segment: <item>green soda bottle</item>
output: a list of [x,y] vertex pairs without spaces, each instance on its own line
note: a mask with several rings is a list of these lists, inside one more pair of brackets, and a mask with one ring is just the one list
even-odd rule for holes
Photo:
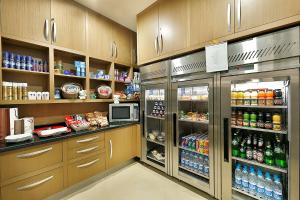
[[284,150],[284,149],[281,144],[281,141],[279,137],[276,137],[276,142],[274,150],[275,164],[276,166],[281,168],[285,168],[287,167],[286,156]]
[[271,143],[272,142],[268,141],[267,140],[265,152],[265,156],[264,158],[265,164],[273,166],[271,165],[274,165],[274,153],[272,148]]
[[239,152],[240,154],[239,149],[239,139],[238,134],[236,131],[233,136],[232,143],[232,156],[237,157],[239,157]]

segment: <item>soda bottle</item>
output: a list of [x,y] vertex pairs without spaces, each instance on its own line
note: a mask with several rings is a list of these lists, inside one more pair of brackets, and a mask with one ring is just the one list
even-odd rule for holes
[[199,159],[198,172],[202,174],[203,172],[204,174],[203,161],[204,163],[203,155],[199,155]]
[[208,156],[205,156],[204,161],[203,167],[204,169],[204,173],[205,175],[209,175],[209,161]]
[[189,152],[186,151],[185,156],[185,166],[183,167],[189,168],[190,163]]
[[249,179],[248,168],[245,164],[243,167],[242,176],[242,189],[247,192],[249,192]]
[[258,169],[257,174],[257,191],[256,193],[258,197],[263,198],[265,197],[265,182],[263,174],[261,170],[262,169]]
[[252,160],[253,156],[253,154],[251,142],[251,135],[249,135],[247,140],[246,155],[246,156],[248,160]]
[[274,191],[273,196],[275,200],[282,200],[283,198],[282,185],[280,180],[280,176],[275,174],[274,177]]
[[257,160],[259,163],[263,163],[264,161],[264,157],[263,146],[264,144],[262,136],[260,135],[258,142],[258,147],[257,156]]
[[266,172],[265,175],[265,199],[269,200],[273,200],[273,182],[271,176],[269,172]]
[[243,117],[243,126],[245,127],[249,127],[250,125],[250,116],[248,112],[244,112]]
[[279,137],[277,135],[276,140],[276,142],[274,150],[275,164],[276,166],[281,168],[285,168],[287,167],[286,156],[283,149],[284,149],[281,144],[282,144],[282,143]]
[[265,156],[264,158],[265,164],[270,165],[274,165],[274,155],[273,150],[271,144],[271,142],[269,141],[267,141],[266,146],[265,152]]
[[257,183],[257,178],[255,170],[253,166],[250,166],[249,182],[249,190],[250,194],[255,195],[256,195],[257,190],[256,181]]
[[189,153],[189,169],[192,170],[193,170],[194,162],[193,154],[191,153]]
[[240,157],[244,159],[246,159],[246,146],[245,148],[246,139],[243,139],[243,140],[240,147]]
[[253,156],[253,160],[257,160],[257,138],[256,134],[254,134],[253,139],[253,148],[252,152]]
[[233,137],[232,144],[232,156],[238,157],[239,155],[239,141],[238,134],[239,133],[235,132]]
[[185,150],[181,151],[180,157],[181,156],[180,164],[183,168],[185,165],[185,151],[183,151]]
[[237,189],[241,189],[242,187],[242,177],[241,166],[238,162],[236,165],[235,172],[235,182],[234,184]]
[[193,171],[197,172],[199,167],[199,161],[198,156],[195,152],[194,157],[194,162]]

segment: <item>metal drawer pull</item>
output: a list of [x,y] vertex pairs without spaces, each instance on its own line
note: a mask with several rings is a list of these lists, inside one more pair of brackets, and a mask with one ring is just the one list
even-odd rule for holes
[[76,166],[78,167],[76,168],[82,168],[87,167],[99,161],[99,159],[97,159],[95,160],[81,165]]
[[96,147],[93,147],[81,150],[77,151],[78,154],[82,153],[86,153],[94,150],[98,148],[98,146],[94,146]]
[[232,31],[231,30],[231,5],[232,4],[228,3],[227,8],[227,18],[228,32]]
[[48,19],[45,19],[44,28],[44,35],[46,40],[48,41],[49,39],[49,23]]
[[36,156],[47,152],[52,150],[54,148],[50,147],[49,148],[38,151],[33,152],[25,154],[17,155],[17,158],[28,158]]
[[88,138],[89,139],[78,140],[77,143],[84,143],[89,142],[95,140],[99,138],[97,135],[96,137]]
[[238,0],[238,10],[237,14],[238,28],[241,28],[241,0]]
[[113,152],[112,147],[112,140],[109,140],[110,144],[110,159],[112,159],[113,154],[112,150]]
[[50,176],[50,177],[44,179],[28,185],[22,186],[16,189],[19,191],[21,191],[31,189],[40,185],[44,183],[49,181],[54,178],[54,176]]

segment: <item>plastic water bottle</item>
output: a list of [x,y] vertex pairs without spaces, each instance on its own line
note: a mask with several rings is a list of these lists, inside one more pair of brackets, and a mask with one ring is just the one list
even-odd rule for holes
[[203,172],[204,174],[204,166],[203,165],[204,159],[202,155],[199,155],[199,159],[198,172],[202,174]]
[[244,165],[242,173],[242,188],[244,191],[249,192],[249,178],[248,167],[245,165]]
[[189,159],[189,154],[187,151],[185,154],[185,166],[183,167],[189,168],[189,164],[190,160],[189,162],[190,157]]
[[208,176],[209,174],[209,161],[208,156],[205,156],[204,161],[203,167],[204,169],[204,174]]
[[241,189],[242,187],[242,177],[241,166],[238,162],[236,165],[235,172],[235,184],[234,184],[237,189]]
[[263,174],[261,170],[262,169],[258,169],[257,174],[257,196],[263,198],[264,198],[265,194],[265,183]]
[[271,176],[269,172],[266,172],[265,175],[265,199],[269,200],[273,200],[273,182]]
[[192,153],[189,153],[189,169],[192,170],[193,170],[194,162],[194,158]]
[[194,162],[193,171],[197,172],[199,167],[199,161],[198,156],[195,152],[194,157]]
[[274,175],[274,191],[273,196],[275,200],[282,200],[283,198],[282,186],[279,175]]
[[183,168],[185,165],[185,156],[186,154],[184,150],[180,152],[182,153],[180,155],[181,157],[180,164]]
[[252,166],[250,166],[249,182],[249,190],[250,194],[255,195],[256,195],[257,190],[257,186],[256,181],[257,183],[257,178],[254,167]]

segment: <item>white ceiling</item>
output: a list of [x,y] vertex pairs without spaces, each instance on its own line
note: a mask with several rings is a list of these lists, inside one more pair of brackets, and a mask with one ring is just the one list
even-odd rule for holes
[[101,14],[134,31],[136,31],[136,15],[143,10],[156,1],[157,0],[74,0],[77,2]]

